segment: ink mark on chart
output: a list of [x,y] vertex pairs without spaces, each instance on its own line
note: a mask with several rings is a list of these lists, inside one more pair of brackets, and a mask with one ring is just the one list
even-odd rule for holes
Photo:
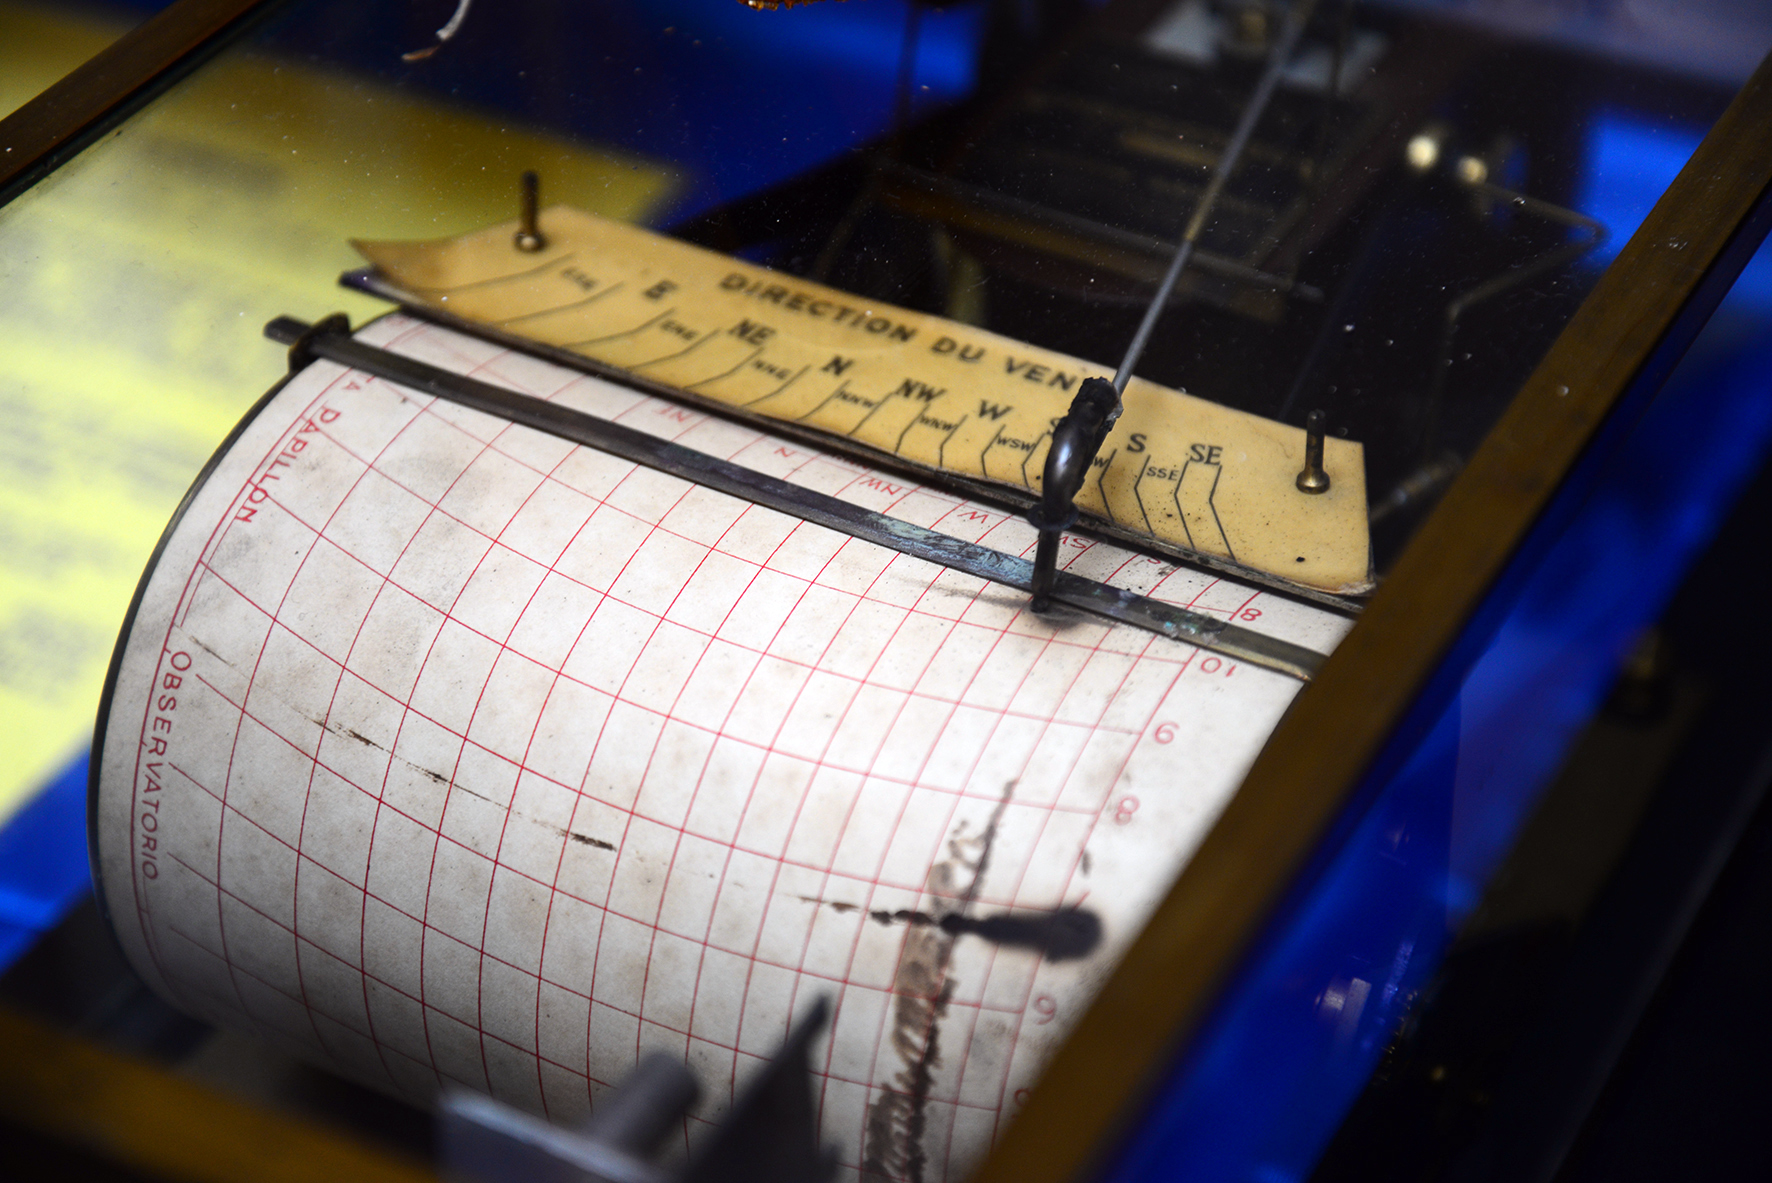
[[[885,927],[895,924],[937,928],[952,936],[975,935],[1002,947],[1031,950],[1050,962],[1085,958],[1099,946],[1102,933],[1101,919],[1095,912],[1075,907],[1009,911],[974,917],[954,911],[938,915],[923,911],[874,909],[867,912],[868,918]],[[860,911],[859,904],[800,897],[806,902],[822,905],[842,914]]]
[[[618,847],[612,843],[542,821],[499,800],[486,796],[443,774],[399,757],[393,756],[411,769],[438,785],[457,790],[501,809],[507,809],[512,816],[550,831],[563,838],[610,852],[618,851]],[[347,737],[354,741],[391,755],[388,749],[356,730],[337,723],[321,723],[327,731]]]
[[[883,1176],[923,1183],[927,1154],[923,1143],[927,1105],[935,1068],[939,1067],[941,1026],[955,985],[948,972],[957,935],[938,923],[908,926],[893,989],[896,1001],[889,1040],[902,1065],[869,1107],[862,1166],[863,1178]],[[947,843],[947,857],[933,864],[926,878],[926,891],[937,901],[953,900],[951,914],[964,918],[982,884],[999,824],[1016,784],[1012,780],[980,833],[972,836],[964,819],[955,826]]]

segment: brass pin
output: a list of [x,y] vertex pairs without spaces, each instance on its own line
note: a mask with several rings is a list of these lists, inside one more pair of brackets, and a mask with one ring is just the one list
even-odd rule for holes
[[543,250],[547,243],[538,228],[539,182],[538,174],[532,170],[523,172],[521,179],[520,225],[514,236],[514,244],[517,250],[531,253]]
[[1322,410],[1312,410],[1307,417],[1304,466],[1296,478],[1296,487],[1302,492],[1309,494],[1318,494],[1328,491],[1331,483],[1323,464],[1326,415]]

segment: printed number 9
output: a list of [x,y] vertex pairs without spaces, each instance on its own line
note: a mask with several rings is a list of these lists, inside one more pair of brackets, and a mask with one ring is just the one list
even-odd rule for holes
[[1049,995],[1042,994],[1035,997],[1033,1001],[1033,1009],[1039,1017],[1035,1018],[1035,1025],[1043,1026],[1049,1024],[1055,1017],[1057,1008],[1055,999]]

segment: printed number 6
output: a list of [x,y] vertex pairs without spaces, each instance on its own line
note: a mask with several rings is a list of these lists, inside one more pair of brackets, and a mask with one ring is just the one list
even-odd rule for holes
[[1169,744],[1175,739],[1177,724],[1170,722],[1161,722],[1155,727],[1152,737],[1157,744]]
[[1055,1018],[1057,1008],[1055,999],[1051,996],[1042,994],[1035,997],[1033,1001],[1033,1009],[1039,1017],[1035,1019],[1035,1025],[1047,1025]]

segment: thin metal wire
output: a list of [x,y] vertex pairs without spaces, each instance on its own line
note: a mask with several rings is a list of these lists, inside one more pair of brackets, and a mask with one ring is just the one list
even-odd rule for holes
[[1159,319],[1194,252],[1196,243],[1224,188],[1237,167],[1256,126],[1266,108],[1316,4],[1316,0],[1301,0],[1290,12],[1281,33],[1271,49],[1267,66],[1214,170],[1207,187],[1188,222],[1162,283],[1153,297],[1114,377],[1115,390],[1123,393]]

